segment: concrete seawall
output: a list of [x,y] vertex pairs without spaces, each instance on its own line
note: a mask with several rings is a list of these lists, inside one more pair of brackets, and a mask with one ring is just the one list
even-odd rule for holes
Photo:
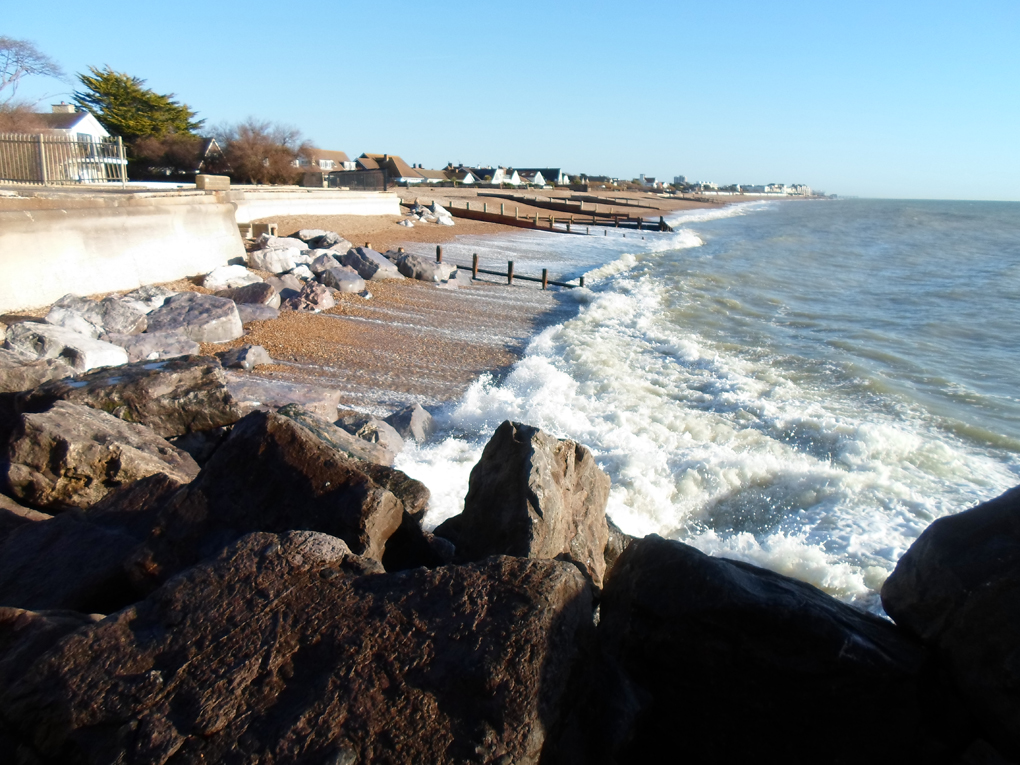
[[237,206],[236,223],[245,223],[273,216],[307,215],[400,215],[399,195],[389,192],[364,192],[318,189],[302,189],[291,187],[277,190],[246,187],[234,188],[229,191],[217,192],[217,198],[231,202]]
[[0,311],[33,308],[51,303],[68,293],[83,295],[105,292],[129,290],[148,284],[170,281],[207,272],[245,253],[235,220],[235,206],[202,193],[172,196],[126,195],[73,196],[0,200]]

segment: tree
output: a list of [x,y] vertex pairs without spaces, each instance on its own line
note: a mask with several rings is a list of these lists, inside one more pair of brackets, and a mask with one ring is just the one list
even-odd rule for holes
[[58,64],[37,49],[33,43],[0,35],[0,104],[9,104],[15,96],[21,80],[26,76],[37,75],[58,78],[62,78],[64,74]]
[[108,67],[103,70],[89,66],[91,75],[78,74],[84,90],[74,93],[74,100],[79,108],[90,111],[109,133],[120,136],[129,144],[141,138],[163,138],[171,134],[192,135],[202,126],[205,120],[195,120],[196,113],[186,105],[175,100],[174,94],[159,94],[145,87],[145,80],[114,71]]
[[216,132],[216,137],[232,170],[231,175],[236,182],[255,184],[287,184],[296,182],[302,171],[292,165],[294,160],[307,155],[311,150],[311,146],[296,129],[251,118],[240,123],[219,128]]
[[9,101],[0,103],[0,133],[34,133],[39,132],[47,126],[35,111],[33,107],[27,104]]

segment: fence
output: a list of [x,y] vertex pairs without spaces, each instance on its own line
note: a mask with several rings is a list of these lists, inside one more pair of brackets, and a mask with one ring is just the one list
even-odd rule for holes
[[386,191],[388,186],[388,174],[386,170],[379,169],[377,170],[342,171],[332,171],[327,176],[327,183],[329,188],[348,188],[352,190],[373,191]]
[[0,182],[52,185],[117,182],[123,184],[127,183],[127,163],[121,137],[94,140],[90,137],[74,137],[66,135],[38,134],[0,134]]

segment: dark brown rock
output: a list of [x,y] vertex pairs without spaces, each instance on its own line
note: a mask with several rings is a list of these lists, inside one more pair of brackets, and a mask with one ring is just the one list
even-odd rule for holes
[[387,464],[387,451],[378,445],[360,438],[333,424],[332,419],[323,417],[321,413],[323,407],[318,407],[314,412],[305,406],[293,403],[279,407],[278,413],[294,420],[331,446],[350,457],[372,463]]
[[53,516],[23,506],[7,496],[0,494],[0,543],[15,529],[25,524],[48,519]]
[[420,443],[426,441],[434,429],[433,418],[429,412],[416,403],[398,411],[385,418],[385,422],[395,428],[399,435],[406,439],[410,439]]
[[18,397],[17,404],[21,412],[36,412],[46,410],[54,401],[63,400],[105,411],[126,421],[148,426],[160,436],[167,438],[194,431],[202,431],[230,424],[241,418],[244,413],[227,389],[226,375],[218,361],[213,357],[188,356],[162,361],[139,362],[83,375],[76,379],[48,383]]
[[[614,749],[619,762],[655,761],[665,742],[675,743],[692,762],[743,762],[760,761],[854,763],[950,762],[973,736],[949,693],[939,687],[930,671],[930,657],[919,643],[888,622],[837,601],[808,584],[748,564],[707,556],[691,547],[653,535],[631,543],[615,564],[602,593],[599,641],[607,659],[622,668],[642,709],[627,736],[592,741],[596,750]],[[859,730],[875,731],[879,739],[847,732],[847,719]]]
[[35,507],[59,510],[92,505],[113,489],[155,473],[166,473],[184,484],[198,474],[199,468],[191,457],[145,427],[129,423],[98,410],[58,400],[46,412],[22,414],[20,424],[12,436],[7,452],[7,482],[12,493]]
[[631,542],[636,538],[623,532],[607,515],[608,539],[604,552],[604,556],[606,567],[606,575],[608,575],[616,561]]
[[120,531],[101,527],[90,522],[81,511],[72,511],[50,519],[24,525],[14,530],[0,545],[0,605],[34,610],[67,609],[83,612],[110,613],[137,599],[123,565],[140,543],[137,539]]
[[972,509],[934,521],[905,553],[882,588],[883,606],[896,623],[934,648],[981,725],[988,740],[1013,759],[1020,759],[1020,486]]
[[68,635],[0,689],[0,715],[44,763],[82,762],[247,764],[255,761],[315,765],[326,763],[538,763],[579,656],[577,645],[591,630],[591,591],[575,567],[560,562],[496,558],[477,564],[385,575],[372,562],[352,556],[340,540],[310,532],[291,532],[283,535],[251,534],[211,562],[193,568],[136,605]]
[[93,524],[129,535],[141,542],[146,541],[157,523],[159,514],[169,501],[185,484],[163,473],[156,473],[126,485],[109,493],[98,502],[83,511],[87,520]]
[[604,553],[608,539],[605,511],[610,484],[609,478],[597,465],[588,448],[569,440],[558,440],[534,427],[508,421],[501,424],[486,446],[479,462],[472,470],[463,513],[446,521],[436,529],[436,534],[452,541],[456,547],[458,560],[478,560],[494,553],[536,558],[555,558],[572,561],[585,571],[597,588],[601,586],[605,569]]
[[284,297],[280,310],[299,310],[316,312],[333,308],[336,304],[330,289],[324,285],[314,281],[305,282],[298,293],[291,297]]
[[292,419],[276,413],[255,412],[239,421],[195,481],[174,497],[161,514],[157,527],[131,567],[134,580],[141,589],[165,581],[169,576],[222,549],[225,545],[251,531],[280,532],[297,529],[320,531],[343,539],[356,553],[381,560],[387,540],[401,524],[404,503],[362,470],[362,463],[348,458]]

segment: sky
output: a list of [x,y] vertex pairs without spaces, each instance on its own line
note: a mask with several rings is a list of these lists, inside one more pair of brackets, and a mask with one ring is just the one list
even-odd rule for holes
[[958,2],[882,0],[784,2],[590,1],[434,2],[292,0],[288,3],[176,0],[171,5],[108,0],[100,5],[53,1],[5,4],[0,35],[32,41],[69,73],[66,81],[29,77],[17,94],[44,107],[74,94],[77,73],[103,66],[141,78],[158,93],[173,93],[214,127],[253,117],[297,128],[320,149],[398,154],[409,163],[560,167],[569,173],[603,174],[630,179],[640,174],[720,183],[799,183],[846,197],[1020,200],[1020,2],[1016,0]]

